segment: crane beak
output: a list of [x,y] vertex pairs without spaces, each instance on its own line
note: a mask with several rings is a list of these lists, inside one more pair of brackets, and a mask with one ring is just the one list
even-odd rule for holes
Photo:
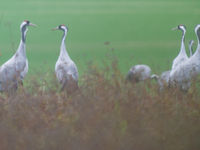
[[173,30],[171,31],[178,30],[178,27],[176,27],[171,29]]
[[57,27],[55,28],[53,28],[52,31],[58,30],[60,28]]
[[29,26],[37,27],[37,25],[35,24],[29,23]]

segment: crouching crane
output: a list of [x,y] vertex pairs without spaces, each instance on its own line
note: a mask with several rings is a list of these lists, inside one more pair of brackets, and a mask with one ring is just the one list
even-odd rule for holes
[[67,92],[72,92],[78,88],[78,70],[76,65],[70,57],[66,49],[65,43],[66,35],[67,37],[68,28],[64,25],[59,25],[59,26],[53,29],[54,30],[59,30],[63,31],[63,35],[61,43],[60,52],[60,54],[57,61],[55,66],[55,70],[56,76],[61,85],[62,85],[61,89],[62,91],[65,87],[67,90]]
[[34,24],[30,23],[30,21],[24,20],[20,26],[21,34],[21,40],[18,49],[14,55],[6,62],[0,67],[0,91],[8,91],[12,89],[16,90],[18,86],[18,82],[23,80],[25,76],[28,71],[28,61],[26,55],[26,44],[25,46],[26,38],[26,34],[28,30],[27,27],[30,26],[37,26]]
[[127,80],[136,82],[143,81],[147,79],[158,78],[157,74],[156,76],[155,74],[151,75],[151,68],[149,66],[142,64],[138,65],[136,65],[132,67],[131,68],[128,73],[126,78]]

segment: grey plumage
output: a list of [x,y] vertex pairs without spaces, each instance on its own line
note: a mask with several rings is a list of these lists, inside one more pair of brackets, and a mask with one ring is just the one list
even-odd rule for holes
[[16,90],[18,86],[18,81],[21,80],[22,80],[21,75],[21,74],[24,70],[26,67],[26,60],[27,62],[26,53],[25,40],[26,38],[27,26],[34,26],[34,24],[32,24],[28,21],[23,21],[21,25],[20,26],[21,33],[22,35],[20,43],[18,49],[14,55],[6,62],[0,67],[0,91],[7,91],[12,89]]
[[193,48],[194,40],[190,40],[189,43],[189,48],[190,58],[193,54]]
[[162,91],[164,88],[169,86],[169,78],[171,70],[170,70],[163,72],[158,79],[158,83],[160,91]]
[[171,71],[170,76],[170,86],[177,86],[182,90],[186,91],[190,88],[191,84],[191,80],[195,78],[196,77],[200,74],[200,24],[195,27],[195,34],[197,35],[198,43],[197,49],[193,55],[185,62],[180,65],[175,69]]
[[147,80],[145,79],[150,79],[151,77],[151,70],[149,66],[141,64],[142,65],[136,65],[132,67],[131,68],[128,73],[126,79],[128,80],[137,82]]
[[55,70],[56,76],[60,84],[62,85],[61,89],[62,91],[65,87],[68,90],[72,91],[76,89],[77,89],[78,85],[78,70],[76,65],[71,58],[70,58],[65,46],[65,39],[67,35],[67,31],[68,31],[66,26],[65,25],[61,25],[54,29],[57,30],[62,30],[64,32],[61,44],[60,50],[60,54],[57,61],[55,66]]

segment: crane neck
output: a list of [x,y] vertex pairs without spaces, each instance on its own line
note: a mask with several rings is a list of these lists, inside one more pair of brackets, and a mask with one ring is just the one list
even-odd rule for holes
[[63,34],[62,39],[62,43],[65,43],[66,38],[67,34],[67,31],[63,30],[64,31]]
[[18,54],[20,56],[22,56],[26,58],[26,47],[25,43],[21,40],[19,45],[18,48],[17,52],[15,53]]
[[193,51],[192,44],[190,44],[189,46],[190,58],[193,54]]
[[187,55],[185,49],[185,35],[186,31],[183,30],[182,33],[181,46],[180,54],[181,53],[182,54]]
[[198,29],[196,33],[198,44],[197,42],[197,47],[195,52],[194,55],[199,54],[200,54],[200,29]]
[[200,28],[197,32],[198,45],[197,48],[199,49],[196,49],[200,51]]
[[70,58],[68,53],[66,49],[65,40],[67,35],[67,31],[66,30],[62,30],[64,31],[61,43],[60,52],[60,54],[59,58],[64,59],[70,60]]
[[26,27],[27,26],[23,26],[21,30],[21,38],[22,42],[24,42],[25,44],[26,40],[26,34],[28,30]]
[[29,29],[26,29],[25,25],[21,30],[21,40],[17,51],[16,54],[20,54],[18,55],[22,56],[26,58],[26,47],[25,43],[26,39],[26,34],[28,30]]

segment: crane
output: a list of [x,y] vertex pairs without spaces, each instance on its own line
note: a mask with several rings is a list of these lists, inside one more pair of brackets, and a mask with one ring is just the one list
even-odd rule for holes
[[181,89],[185,91],[186,91],[190,88],[191,84],[191,80],[197,76],[200,72],[200,24],[198,24],[195,28],[195,33],[197,37],[198,43],[197,49],[196,50],[194,54],[186,61],[179,66],[171,73],[170,74],[170,85],[174,86],[175,85],[176,85]]
[[148,66],[143,64],[140,64],[136,65],[130,68],[130,69],[127,75],[126,79],[128,80],[137,82],[146,80],[147,79],[158,78],[158,76],[154,74],[152,76],[151,73],[151,68]]
[[66,37],[68,32],[68,28],[64,25],[62,24],[52,30],[59,30],[63,31],[63,35],[60,48],[60,54],[57,61],[55,66],[55,70],[56,76],[60,84],[62,85],[61,89],[62,91],[65,87],[66,88],[68,92],[72,92],[78,88],[78,70],[76,65],[72,59],[70,57],[66,49],[65,42]]
[[[159,76],[158,81],[160,91],[162,91],[164,88],[169,86],[169,82],[170,74],[171,70],[166,70],[168,71],[161,72],[163,73]],[[189,43],[189,48],[190,58],[192,56],[193,52],[192,45],[193,47],[194,41],[195,40],[190,40]]]
[[[25,76],[28,70],[28,61],[26,55],[26,34],[28,30],[27,27],[30,26],[37,26],[34,24],[30,23],[30,21],[26,20],[22,22],[20,26],[21,36],[21,40],[18,48],[15,54],[6,62],[0,67],[0,91],[7,91],[11,89],[15,89],[16,90],[18,86],[18,81],[23,79]],[[26,71],[23,70],[26,69]],[[24,72],[26,73],[23,73]]]
[[160,91],[161,91],[166,87],[168,87],[169,82],[169,78],[171,70],[169,70],[162,72],[163,73],[159,76],[158,80],[158,83]]

